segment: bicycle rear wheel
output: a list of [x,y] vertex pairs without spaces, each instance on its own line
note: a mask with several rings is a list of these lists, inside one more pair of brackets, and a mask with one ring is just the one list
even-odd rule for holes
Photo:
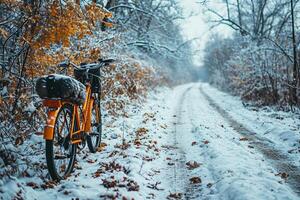
[[101,143],[102,129],[102,120],[101,111],[100,100],[100,96],[98,93],[94,93],[93,95],[94,101],[92,111],[91,127],[91,131],[87,136],[87,142],[90,152],[94,153],[98,150],[97,149]]
[[[50,175],[52,179],[58,181],[67,177],[71,173],[74,166],[76,155],[76,151],[77,145],[72,144],[70,137],[70,133],[72,121],[73,110],[73,106],[69,104],[66,104],[61,107],[57,116],[54,128],[54,135],[53,140],[46,140],[46,158],[48,170]],[[75,122],[74,130],[77,130],[77,125]]]

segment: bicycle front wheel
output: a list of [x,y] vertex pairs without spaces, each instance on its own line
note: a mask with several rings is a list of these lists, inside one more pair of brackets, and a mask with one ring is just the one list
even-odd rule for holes
[[[70,136],[71,132],[70,133],[71,128],[73,111],[73,106],[69,104],[64,104],[60,109],[55,122],[54,131],[54,135],[53,140],[46,140],[46,158],[48,170],[50,175],[52,179],[58,181],[67,177],[71,173],[74,166],[76,155],[76,145],[71,142]],[[73,129],[75,130],[77,129],[76,122]]]
[[97,149],[101,143],[102,129],[102,120],[101,113],[100,100],[100,96],[98,93],[94,93],[93,95],[94,99],[93,108],[92,107],[91,126],[91,131],[87,136],[87,142],[90,152],[94,153],[98,150]]

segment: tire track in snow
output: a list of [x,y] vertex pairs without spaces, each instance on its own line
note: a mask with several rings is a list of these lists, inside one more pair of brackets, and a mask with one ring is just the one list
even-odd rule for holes
[[[173,169],[174,169],[173,175],[174,181],[175,191],[182,192],[183,192],[184,197],[185,195],[185,185],[187,184],[186,180],[187,176],[187,172],[185,166],[185,162],[186,160],[184,151],[179,147],[178,138],[177,139],[178,131],[178,124],[180,124],[182,119],[181,117],[182,109],[182,105],[186,95],[191,89],[193,87],[188,87],[182,94],[176,106],[176,108],[175,112],[173,116],[174,118],[174,123],[173,121],[174,126],[173,137],[173,141],[175,153],[176,161]],[[180,191],[183,190],[184,190],[184,191]]]
[[196,191],[198,186],[190,184],[189,181],[190,176],[186,166],[186,162],[187,162],[184,150],[180,147],[178,135],[182,132],[178,126],[179,126],[183,124],[182,116],[183,110],[183,103],[186,99],[187,94],[188,94],[193,87],[194,86],[191,86],[186,89],[183,92],[180,96],[180,98],[175,108],[173,125],[173,136],[172,136],[174,148],[173,148],[176,160],[175,159],[175,163],[173,167],[173,190],[174,188],[176,193],[177,192],[182,193],[182,198],[185,199],[197,199],[198,195]]
[[201,86],[199,87],[201,93],[215,110],[231,125],[234,130],[244,137],[248,139],[251,145],[252,145],[263,154],[266,159],[276,168],[278,172],[283,172],[288,173],[289,177],[288,177],[286,182],[293,190],[300,197],[300,168],[292,164],[287,155],[283,154],[280,150],[276,149],[271,145],[270,141],[264,138],[260,137],[251,131],[246,128],[241,124],[236,121],[222,108],[207,94],[203,90]]

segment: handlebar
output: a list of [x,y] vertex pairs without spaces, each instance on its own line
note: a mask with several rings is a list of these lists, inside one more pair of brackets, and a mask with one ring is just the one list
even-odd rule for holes
[[92,70],[100,68],[109,64],[115,61],[115,59],[99,59],[97,63],[94,63],[82,64],[79,66],[74,63],[69,61],[65,61],[58,64],[58,67],[64,68],[68,68],[70,65],[76,69],[81,70]]

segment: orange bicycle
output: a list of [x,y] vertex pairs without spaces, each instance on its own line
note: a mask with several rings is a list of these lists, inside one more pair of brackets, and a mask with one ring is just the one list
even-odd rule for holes
[[46,160],[49,173],[52,179],[58,181],[69,176],[73,169],[76,157],[77,149],[82,149],[87,145],[91,152],[95,153],[101,142],[102,127],[101,108],[100,104],[101,90],[100,68],[113,62],[113,59],[101,60],[95,63],[76,65],[70,62],[65,62],[57,65],[65,71],[70,66],[74,67],[74,73],[75,79],[71,77],[58,74],[53,74],[44,76],[38,79],[36,85],[36,90],[39,96],[43,99],[43,103],[47,108],[48,115],[46,124],[44,128],[44,138],[46,142]]

